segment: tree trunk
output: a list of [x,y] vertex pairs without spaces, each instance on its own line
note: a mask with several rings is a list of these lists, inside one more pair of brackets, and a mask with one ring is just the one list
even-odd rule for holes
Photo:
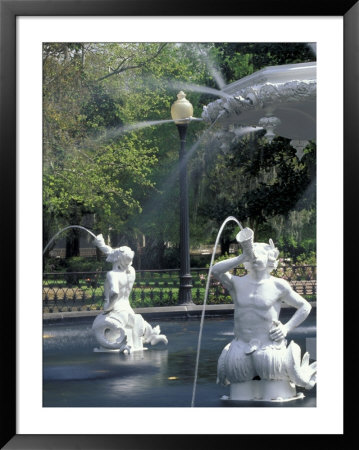
[[[80,256],[80,230],[77,228],[73,228],[69,230],[66,236],[66,258]],[[69,223],[72,225],[79,225],[81,222],[82,216],[80,208],[76,207],[73,207],[69,219]]]
[[79,230],[77,229],[71,229],[68,234],[66,238],[66,258],[80,256],[80,241]]
[[228,254],[229,254],[229,250],[231,242],[231,240],[225,238],[221,238],[220,242],[221,248],[221,255]]

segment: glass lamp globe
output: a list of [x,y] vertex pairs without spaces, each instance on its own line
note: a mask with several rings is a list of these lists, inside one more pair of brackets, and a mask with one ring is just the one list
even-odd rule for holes
[[176,124],[185,124],[189,123],[193,115],[193,107],[191,103],[186,99],[186,94],[181,90],[177,95],[177,100],[172,104],[171,109],[171,114],[172,118]]

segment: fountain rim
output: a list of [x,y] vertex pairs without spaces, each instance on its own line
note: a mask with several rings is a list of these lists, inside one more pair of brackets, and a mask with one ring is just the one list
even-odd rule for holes
[[[311,141],[316,139],[316,93],[317,89],[316,74],[316,62],[308,62],[266,67],[236,81],[228,85],[222,89],[225,98],[218,99],[209,103],[203,107],[202,117],[204,121],[223,129],[232,124],[236,126],[257,126],[264,117],[272,120],[265,128],[269,143],[275,135],[294,140],[300,140]],[[287,117],[290,111],[290,118]]]
[[[151,307],[133,308],[136,313],[140,314],[145,318],[151,320],[170,319],[179,319],[183,320],[190,319],[200,320],[203,309],[203,305],[177,305],[173,306]],[[104,310],[92,310],[90,311],[54,312],[50,313],[43,313],[43,323],[60,322],[64,323],[68,321],[87,320],[93,320],[97,315],[101,314]],[[228,304],[210,305],[206,305],[205,310],[206,314],[206,318],[212,317],[215,318],[224,317],[234,314],[234,306],[233,302]],[[284,304],[280,307],[284,310],[291,309],[290,305]],[[309,302],[315,311],[316,309],[316,301]]]
[[[227,94],[234,94],[239,91],[247,88],[256,86],[267,83],[272,84],[280,84],[294,80],[299,81],[316,81],[316,74],[317,62],[308,62],[306,63],[300,63],[272,66],[267,66],[253,73],[231,83],[225,86],[221,91]],[[277,76],[277,80],[272,79]]]

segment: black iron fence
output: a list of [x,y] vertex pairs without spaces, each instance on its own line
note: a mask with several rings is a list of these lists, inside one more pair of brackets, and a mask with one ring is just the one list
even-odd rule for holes
[[[102,310],[104,297],[104,283],[106,272],[67,272],[43,273],[43,313],[59,312]],[[134,308],[152,306],[169,306],[178,304],[179,278],[179,269],[171,270],[150,270],[136,271],[136,280],[130,296],[131,303]],[[304,265],[306,266],[287,266],[276,269],[273,274],[289,281],[295,291],[312,301],[316,300],[316,266]],[[192,278],[192,297],[195,304],[203,304],[208,273],[208,269],[204,268],[191,269]],[[232,303],[231,297],[218,281],[211,278],[207,304],[217,304]],[[237,275],[241,276],[246,273],[244,269],[238,268],[233,272]]]

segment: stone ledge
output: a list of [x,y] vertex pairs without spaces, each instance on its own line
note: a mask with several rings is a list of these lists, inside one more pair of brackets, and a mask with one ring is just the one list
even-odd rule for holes
[[[177,305],[175,306],[152,307],[138,308],[134,308],[135,312],[142,315],[143,317],[152,319],[157,318],[181,318],[185,319],[193,317],[200,317],[202,313],[203,305]],[[102,313],[102,310],[94,310],[92,311],[82,311],[47,313],[43,313],[43,321],[46,322],[54,321],[86,319],[93,318]],[[205,316],[222,316],[234,313],[234,304],[220,304],[218,305],[206,305],[205,312]],[[292,308],[284,303],[282,307],[284,309]],[[316,307],[316,302],[311,302],[312,308]]]
[[[201,316],[203,307],[200,305],[178,305],[176,306],[150,307],[138,308],[134,308],[135,313],[141,314],[144,318],[187,318]],[[43,318],[44,322],[51,321],[94,318],[98,315],[102,313],[102,310],[95,310],[93,311],[78,311],[68,312],[44,313]],[[221,315],[234,313],[234,304],[226,304],[224,305],[207,305],[205,309],[206,315]]]

